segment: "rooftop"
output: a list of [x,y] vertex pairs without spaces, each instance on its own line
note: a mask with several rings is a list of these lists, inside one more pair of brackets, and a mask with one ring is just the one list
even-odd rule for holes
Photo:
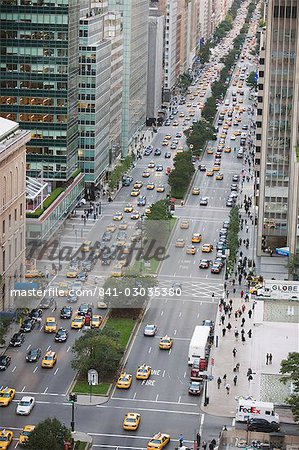
[[19,124],[13,121],[0,117],[0,142],[4,139],[10,134],[17,130],[19,126]]

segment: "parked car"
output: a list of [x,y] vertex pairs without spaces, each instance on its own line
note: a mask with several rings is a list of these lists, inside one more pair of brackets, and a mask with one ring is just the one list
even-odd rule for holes
[[16,332],[12,337],[9,344],[12,347],[20,347],[24,341],[25,339],[25,337],[24,333],[20,332]]
[[260,431],[269,433],[270,432],[277,432],[281,429],[279,423],[275,422],[270,422],[265,419],[255,418],[253,418],[249,420],[248,426],[248,430],[251,431]]

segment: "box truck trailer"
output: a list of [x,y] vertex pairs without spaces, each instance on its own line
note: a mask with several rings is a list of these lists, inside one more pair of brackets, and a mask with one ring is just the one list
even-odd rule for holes
[[192,365],[195,360],[206,358],[209,344],[210,327],[206,326],[196,326],[193,333],[190,343],[189,348],[188,361],[188,365]]
[[265,419],[269,422],[274,422],[279,423],[279,414],[275,413],[274,404],[270,402],[261,402],[253,400],[249,400],[239,399],[238,405],[236,413],[236,421],[242,422],[246,422],[250,419],[255,418]]

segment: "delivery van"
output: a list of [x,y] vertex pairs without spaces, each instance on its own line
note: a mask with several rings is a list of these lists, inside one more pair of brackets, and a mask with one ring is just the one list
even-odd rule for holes
[[246,422],[250,419],[256,418],[261,419],[266,419],[269,423],[274,422],[279,423],[279,415],[275,412],[274,408],[274,404],[270,402],[262,402],[251,400],[239,399],[238,405],[236,413],[236,421],[241,422]]

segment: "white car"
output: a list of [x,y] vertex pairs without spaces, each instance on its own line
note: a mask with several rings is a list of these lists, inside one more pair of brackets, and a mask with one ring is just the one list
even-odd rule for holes
[[21,415],[29,415],[31,412],[35,404],[35,398],[30,396],[24,396],[17,405],[16,412],[16,414]]
[[144,336],[155,336],[155,335],[157,332],[157,326],[153,324],[147,324],[144,330]]

